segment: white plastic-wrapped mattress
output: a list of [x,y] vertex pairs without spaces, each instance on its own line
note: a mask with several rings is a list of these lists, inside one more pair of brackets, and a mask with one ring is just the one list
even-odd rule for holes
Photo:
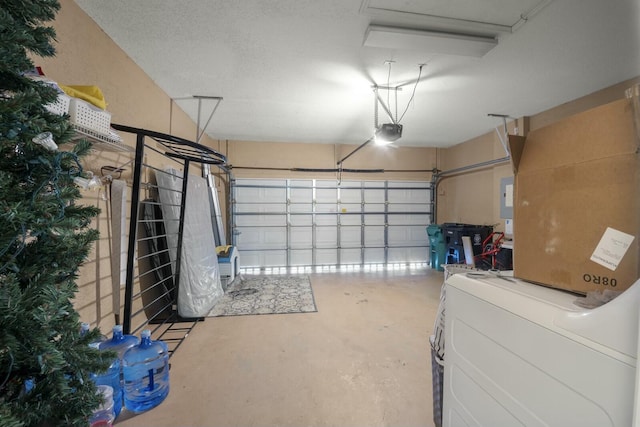
[[[218,300],[223,295],[211,221],[209,197],[206,180],[194,175],[189,175],[187,187],[177,302],[178,315],[189,318],[206,316]],[[156,173],[156,177],[171,259],[176,260],[182,190],[182,171],[167,167],[163,172]]]

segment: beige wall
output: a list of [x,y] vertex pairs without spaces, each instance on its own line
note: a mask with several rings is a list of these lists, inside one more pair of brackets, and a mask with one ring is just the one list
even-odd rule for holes
[[[487,167],[481,169],[443,177],[438,185],[437,198],[438,208],[437,223],[454,222],[476,224],[493,224],[494,213],[493,208],[494,204],[493,195],[486,191],[487,188],[493,188],[494,172],[497,168]],[[468,143],[442,150],[441,159],[441,171],[447,171],[504,157],[506,153],[495,153],[502,148],[493,133],[473,139]]]
[[[325,179],[338,178],[337,162],[358,147],[357,145],[308,144],[302,143],[274,143],[239,141],[230,141],[225,144],[225,152],[233,166],[233,173],[237,177],[321,178]],[[368,144],[343,163],[343,169],[384,170],[384,173],[363,173],[343,172],[342,179],[359,179],[382,180],[394,179],[403,180],[430,180],[431,171],[436,165],[436,150],[431,148],[412,148],[374,147]],[[333,172],[314,172],[290,171],[294,168],[329,169]]]
[[[498,165],[467,172],[443,179],[439,186],[437,223],[458,222],[476,224],[493,225],[497,231],[504,231],[504,220],[500,218],[500,182],[503,177],[514,176],[510,164]],[[640,77],[636,77],[532,116],[518,119],[518,134],[525,135],[527,131],[534,130],[575,114],[625,97],[625,90],[640,81]],[[442,165],[441,169],[445,171],[494,159],[504,158],[506,154],[495,131],[443,150],[440,156]],[[509,132],[514,133],[514,123],[509,123]]]

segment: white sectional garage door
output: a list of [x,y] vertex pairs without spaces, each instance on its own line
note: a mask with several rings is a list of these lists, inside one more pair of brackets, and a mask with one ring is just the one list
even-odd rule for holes
[[430,183],[411,181],[342,181],[339,185],[335,180],[291,179],[236,179],[232,187],[232,231],[240,256],[240,263],[243,268],[329,266],[348,266],[352,265],[425,263],[428,259],[428,239],[426,231],[432,209]]

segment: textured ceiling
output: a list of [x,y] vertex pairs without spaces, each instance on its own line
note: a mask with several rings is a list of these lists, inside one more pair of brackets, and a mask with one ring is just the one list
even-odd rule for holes
[[[403,134],[397,145],[442,147],[454,145],[501,126],[499,119],[486,116],[491,112],[517,117],[531,115],[640,74],[640,0],[407,0],[403,1],[377,0],[193,0],[186,2],[171,0],[75,0],[97,23],[163,90],[197,121],[197,101],[182,99],[196,95],[224,97],[205,131],[215,139],[360,144],[373,134],[375,100],[371,85],[402,87],[402,91],[378,91],[395,118],[402,116]],[[435,54],[427,51],[365,47],[363,41],[369,23],[496,36],[499,45],[480,58]],[[209,100],[203,103],[200,124],[204,124],[214,104]],[[420,64],[426,64],[410,103]],[[391,121],[380,108],[379,123]],[[520,19],[529,12],[529,20]]]

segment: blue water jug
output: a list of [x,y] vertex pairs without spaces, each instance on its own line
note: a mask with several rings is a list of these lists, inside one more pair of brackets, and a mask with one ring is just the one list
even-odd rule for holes
[[[116,357],[107,370],[107,371],[101,374],[91,374],[91,378],[97,386],[104,385],[112,387],[113,403],[113,409],[116,417],[119,415],[122,409],[124,393],[122,389],[121,368],[121,364],[120,359]],[[100,343],[91,343],[90,346],[99,350]]]
[[135,413],[144,412],[157,406],[167,397],[170,388],[169,375],[169,355],[167,346],[164,342],[151,340],[151,334],[149,330],[144,330],[141,335],[141,340],[139,345],[126,351],[122,360],[122,366],[124,378],[124,400],[125,408]]
[[108,340],[101,342],[99,348],[101,350],[109,350],[116,351],[121,360],[126,351],[130,348],[135,346],[139,344],[139,340],[136,336],[132,335],[127,335],[123,334],[123,329],[122,325],[115,325],[113,328],[112,338]]
[[[98,343],[99,345],[99,350],[103,351],[107,350],[114,351],[118,354],[117,360],[113,362],[106,374],[103,374],[102,377],[108,376],[108,378],[102,378],[95,380],[96,384],[103,384],[112,386],[114,390],[113,398],[114,402],[114,408],[117,418],[122,408],[124,400],[122,362],[122,357],[127,350],[139,344],[139,340],[135,335],[124,335],[122,325],[115,325],[112,330],[112,338]],[[118,375],[117,378],[117,384],[114,376],[117,368]]]
[[90,324],[86,322],[82,322],[81,325],[80,331],[80,335],[81,337],[85,335],[90,329]]
[[[91,328],[89,323],[87,322],[83,322],[81,323],[80,332],[79,331],[81,337],[82,337],[87,334],[90,330]],[[107,340],[106,336],[101,334],[94,342],[99,343]]]

